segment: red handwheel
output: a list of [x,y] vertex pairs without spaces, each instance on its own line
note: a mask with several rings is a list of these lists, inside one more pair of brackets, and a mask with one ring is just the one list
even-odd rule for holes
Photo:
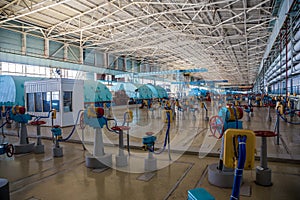
[[80,128],[83,129],[85,128],[84,118],[84,114],[82,111],[80,118]]
[[8,144],[6,148],[6,153],[8,157],[12,157],[14,154],[14,148],[12,144]]
[[[222,118],[219,116],[214,116],[210,119],[209,123],[210,127],[210,130],[212,134],[212,136],[217,137],[215,138],[220,139],[222,137],[223,133],[223,128],[224,124]],[[218,133],[217,135],[215,134]]]

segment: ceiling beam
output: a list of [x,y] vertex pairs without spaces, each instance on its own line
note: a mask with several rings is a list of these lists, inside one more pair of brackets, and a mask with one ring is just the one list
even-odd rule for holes
[[[17,14],[16,16],[12,17],[8,17],[7,19],[0,21],[0,25],[6,22],[18,19],[35,13],[38,12],[48,9],[52,7],[54,7],[67,2],[71,0],[62,0],[58,2],[53,3],[53,1],[51,0],[47,0],[49,1],[44,1],[40,3],[36,4],[32,6],[32,9],[30,12],[26,12],[21,14]],[[43,4],[47,3],[45,2],[51,2],[52,4],[45,6]],[[33,7],[34,9],[36,7],[41,7],[36,9],[33,10]],[[21,10],[23,11],[19,11],[22,12],[27,10],[25,9]]]

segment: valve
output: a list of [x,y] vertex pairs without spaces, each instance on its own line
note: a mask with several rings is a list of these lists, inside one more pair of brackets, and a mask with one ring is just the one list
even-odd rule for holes
[[101,107],[97,107],[91,106],[87,108],[84,113],[82,123],[81,121],[82,125],[84,123],[92,127],[97,128],[102,128],[106,123],[106,119],[104,117],[104,109]]
[[[220,139],[223,135],[224,123],[221,117],[219,116],[213,116],[210,120],[209,122],[210,130],[212,134],[212,136],[218,139]],[[215,134],[218,133],[217,135]]]
[[13,106],[11,110],[12,114],[15,115],[18,113],[19,113],[19,106]]
[[51,130],[52,133],[56,141],[57,140],[61,140],[62,138],[62,133],[61,129],[59,125],[55,125]]
[[95,107],[94,109],[94,106],[91,106],[87,108],[87,117],[90,118],[95,118],[96,116],[95,112],[94,111]]
[[132,110],[130,110],[128,109],[126,113],[127,113],[126,123],[127,121],[127,123],[131,123],[133,120],[133,114]]
[[51,130],[52,133],[54,138],[54,144],[55,144],[53,148],[53,156],[56,157],[62,157],[63,155],[63,149],[64,148],[60,147],[59,142],[63,140],[62,136],[62,132],[60,127],[59,125],[55,125]]
[[22,106],[19,106],[17,111],[19,111],[16,113],[23,114],[21,115],[25,114],[26,110],[26,108]]
[[201,108],[204,108],[204,102],[201,102]]
[[56,113],[57,113],[56,109],[53,109],[52,112],[52,119],[56,119]]
[[235,100],[235,101],[234,105],[237,106],[239,105],[238,100]]
[[88,106],[87,113],[87,117],[90,118],[100,118],[104,116],[104,109],[102,107],[98,107],[90,106],[89,108]]
[[153,148],[154,145],[156,140],[156,136],[151,135],[154,133],[150,132],[145,134],[147,134],[147,135],[143,137],[142,141],[143,143],[143,150],[147,151],[149,149]]
[[32,119],[32,116],[28,114],[25,114],[26,110],[26,108],[22,106],[13,106],[11,110],[6,117],[6,118],[9,123],[11,122],[11,120],[15,121],[19,123],[28,123],[28,121]]
[[104,115],[104,109],[101,107],[96,107],[95,109],[96,117],[99,118],[103,117]]
[[276,108],[276,110],[278,110],[281,116],[282,115],[284,114],[284,109],[283,105],[279,102],[278,101]]
[[8,144],[7,142],[0,144],[0,155],[5,154],[6,152],[7,157],[12,157],[14,153],[14,146],[12,144]]
[[84,112],[82,112],[80,116],[80,128],[83,129],[85,128],[84,117]]
[[291,108],[291,102],[292,101],[288,100],[287,106],[290,110]]
[[166,101],[166,106],[165,107],[169,109],[171,108],[171,105],[169,101]]
[[9,157],[12,157],[14,154],[14,146],[12,144],[8,144],[5,151],[6,151],[6,155]]

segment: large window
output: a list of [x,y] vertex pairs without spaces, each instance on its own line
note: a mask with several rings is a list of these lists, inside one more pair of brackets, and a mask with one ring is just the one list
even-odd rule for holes
[[[55,69],[53,68],[39,66],[27,65],[17,64],[13,63],[1,62],[0,64],[1,68],[0,70],[0,74],[5,75],[29,76],[32,77],[46,77],[48,78],[57,77],[59,76],[55,73]],[[86,73],[84,72],[74,70],[66,69],[61,69],[61,77],[64,78],[81,79],[85,79]]]
[[58,91],[54,91],[53,93],[52,91],[52,109],[54,109],[59,112],[59,92]]
[[43,111],[42,100],[42,93],[40,92],[36,93],[35,94],[35,112],[41,112]]
[[27,96],[27,108],[28,112],[34,112],[35,107],[33,106],[35,105],[34,100],[34,93],[28,93]]
[[27,93],[27,110],[30,112],[48,112],[52,109],[57,109],[55,110],[59,111],[59,92],[57,91],[53,92],[47,92]]
[[64,112],[72,112],[72,92],[70,91],[65,91],[63,95],[63,100]]
[[43,112],[49,112],[51,109],[50,105],[51,103],[51,92],[46,92],[42,93],[43,97],[42,96],[43,100]]

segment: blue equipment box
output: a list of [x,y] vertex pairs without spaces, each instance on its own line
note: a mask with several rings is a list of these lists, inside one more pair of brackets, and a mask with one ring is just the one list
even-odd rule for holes
[[225,122],[224,125],[224,130],[226,130],[230,128],[235,129],[243,129],[243,126],[242,121],[232,121],[228,122]]
[[188,200],[215,200],[215,198],[208,192],[203,188],[194,188],[196,189],[189,190],[188,193]]

